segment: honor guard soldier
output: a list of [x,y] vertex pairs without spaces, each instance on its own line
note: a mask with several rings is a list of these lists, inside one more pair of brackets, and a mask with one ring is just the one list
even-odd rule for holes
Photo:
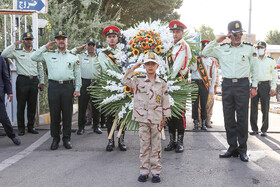
[[[32,55],[31,58],[32,60],[45,62],[47,67],[48,73],[48,81],[49,85],[48,90],[48,96],[50,112],[51,124],[51,136],[53,137],[53,141],[51,145],[51,150],[55,150],[58,148],[60,140],[60,133],[61,125],[60,127],[61,117],[62,117],[63,132],[63,136],[62,138],[64,147],[67,149],[71,149],[72,145],[70,141],[71,137],[72,118],[73,110],[73,96],[76,97],[80,96],[81,79],[80,64],[78,57],[74,54],[67,50],[67,34],[63,31],[59,31],[55,33],[55,41],[50,42],[43,46]],[[48,51],[55,43],[58,49],[54,51]]]
[[[220,36],[218,39],[211,42],[206,46],[202,52],[202,55],[217,58],[220,63],[223,77],[222,90],[223,109],[225,126],[229,147],[226,153],[220,155],[220,158],[226,158],[240,155],[240,159],[246,163],[249,159],[247,155],[248,123],[248,111],[249,97],[253,97],[257,94],[256,87],[258,82],[257,77],[257,73],[254,68],[256,64],[256,59],[254,56],[255,51],[253,46],[247,43],[241,42],[241,39],[244,31],[240,21],[233,21],[228,24],[228,34]],[[219,46],[217,45],[228,37],[231,39],[231,43],[226,43]],[[252,87],[250,92],[249,76],[252,75]]]
[[[122,81],[124,85],[126,85],[134,90],[139,90],[134,93],[134,107],[133,112],[132,119],[139,122],[140,151],[140,156],[139,156],[141,163],[140,171],[140,175],[137,180],[140,182],[144,182],[147,180],[150,170],[153,176],[152,181],[153,183],[160,182],[160,173],[162,168],[160,163],[161,153],[161,140],[160,135],[166,120],[166,118],[171,116],[171,111],[169,101],[169,97],[167,91],[167,82],[161,78],[156,75],[156,70],[158,67],[158,58],[156,54],[152,52],[148,52],[144,57],[144,63],[139,62],[134,65],[134,67],[128,69]],[[146,70],[147,75],[143,76],[137,76],[132,78],[133,73],[135,69],[140,67],[143,63]]]
[[[167,60],[168,66],[171,73],[171,78],[173,78],[180,77],[184,79],[188,72],[188,66],[190,61],[192,57],[191,52],[191,50],[189,46],[186,42],[183,37],[184,33],[184,29],[188,28],[185,25],[179,21],[175,20],[175,21],[170,22],[169,27],[172,32],[173,32],[174,44],[169,53],[168,51]],[[179,153],[183,152],[184,148],[183,146],[183,142],[185,126],[185,113],[182,113],[183,117],[179,119],[174,117],[170,119],[168,123],[169,131],[170,141],[166,148],[163,150],[168,151],[174,150]],[[176,132],[176,128],[178,134],[177,141],[178,141],[176,144],[176,138],[175,136]]]
[[14,144],[18,145],[22,144],[21,143],[20,139],[16,136],[10,121],[6,111],[5,100],[5,95],[7,92],[7,97],[10,102],[12,101],[13,96],[12,91],[12,87],[8,70],[7,65],[4,58],[1,55],[0,58],[0,122],[4,128],[5,131],[7,136],[12,140]]
[[[213,59],[209,57],[204,56],[200,55],[202,56],[197,56],[197,63],[192,65],[190,69],[191,69],[191,79],[193,83],[197,84],[198,88],[197,97],[192,103],[192,117],[194,124],[194,129],[192,130],[196,131],[200,129],[198,129],[199,124],[198,124],[200,119],[198,118],[200,112],[201,122],[201,130],[207,130],[206,125],[207,113],[207,109],[206,109],[208,97],[209,92],[213,93],[214,91],[214,84],[211,84],[211,80],[215,82],[215,69],[211,68],[213,63]],[[207,46],[205,45],[211,41],[206,40],[202,40],[204,41],[201,41],[201,49],[202,51],[205,46]],[[213,78],[214,80],[209,76],[213,74],[214,74]],[[199,106],[200,103],[200,108]]]
[[[118,39],[118,35],[120,31],[118,27],[114,26],[108,26],[103,30],[103,34],[106,38],[106,43],[107,41],[108,46],[106,49],[99,52],[98,59],[101,65],[103,73],[104,72],[109,68],[106,66],[111,65],[120,66],[120,64],[117,64],[116,59],[114,56],[116,54],[121,50],[117,48]],[[125,130],[123,130],[122,133],[121,137],[119,139],[118,144],[121,151],[126,151],[127,149],[126,145],[124,144],[124,140]],[[114,116],[107,116],[107,121],[106,125],[108,134],[110,133],[113,123],[114,119]],[[114,139],[114,132],[111,140],[110,138],[106,149],[108,151],[112,151],[115,146]]]
[[[17,113],[18,135],[22,137],[25,133],[25,120],[24,118],[26,105],[27,103],[27,118],[28,122],[27,124],[28,132],[34,134],[38,134],[38,131],[34,127],[36,110],[37,102],[38,88],[43,91],[44,87],[44,73],[42,63],[31,60],[31,56],[34,51],[33,46],[33,40],[34,38],[32,32],[27,32],[22,35],[22,40],[17,41],[13,44],[7,47],[2,53],[3,57],[7,58],[16,59],[16,69],[18,76],[16,82]],[[23,49],[14,48],[20,44],[24,45]]]
[[269,116],[270,96],[276,95],[276,91],[277,75],[276,61],[270,57],[265,55],[266,49],[266,43],[262,41],[260,41],[259,43],[258,41],[256,48],[257,48],[257,52],[258,58],[257,56],[258,76],[258,84],[257,95],[251,99],[251,111],[250,120],[252,131],[249,135],[257,135],[258,133],[257,118],[258,120],[258,107],[259,99],[261,104],[262,118],[261,136],[267,136],[267,132],[269,124]]
[[87,50],[87,52],[78,55],[78,56],[80,63],[81,74],[82,82],[82,86],[80,92],[80,97],[78,98],[79,104],[78,120],[78,124],[79,130],[78,128],[77,134],[80,135],[84,134],[84,129],[86,121],[86,110],[89,102],[89,100],[92,106],[91,109],[93,121],[93,128],[94,132],[98,134],[102,134],[102,132],[100,128],[99,127],[99,121],[100,115],[99,111],[91,100],[90,95],[87,90],[87,87],[91,85],[97,78],[97,77],[100,73],[101,68],[96,55],[96,48],[95,43],[96,45],[95,39],[90,37],[86,41],[86,45],[83,45],[72,50],[71,51],[75,53],[77,51],[81,51],[85,46]]

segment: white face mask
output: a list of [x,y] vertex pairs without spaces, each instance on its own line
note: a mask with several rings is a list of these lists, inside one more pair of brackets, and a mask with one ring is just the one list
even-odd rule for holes
[[264,50],[265,49],[261,48],[257,50],[258,55],[260,56],[264,55]]
[[99,53],[101,49],[99,48],[97,48],[96,51],[97,55]]

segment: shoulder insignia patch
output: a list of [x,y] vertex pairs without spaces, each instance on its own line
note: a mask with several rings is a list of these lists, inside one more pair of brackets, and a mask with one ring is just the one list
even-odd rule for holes
[[162,77],[159,76],[159,78],[165,82],[166,84],[167,82],[167,80],[166,80]]
[[48,52],[53,52],[54,54],[55,50],[48,50]]
[[71,54],[76,55],[76,53],[71,51],[70,52]]
[[14,50],[23,50],[21,48],[17,48]]
[[242,42],[243,44],[253,46],[253,44],[246,42]]
[[181,46],[185,47],[184,46],[186,45],[184,41],[181,43]]

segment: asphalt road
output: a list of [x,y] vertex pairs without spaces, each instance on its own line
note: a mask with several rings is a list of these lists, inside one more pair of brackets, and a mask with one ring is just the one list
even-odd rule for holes
[[[213,127],[209,132],[194,132],[186,131],[184,140],[185,150],[182,154],[162,151],[162,162],[163,170],[161,176],[162,180],[160,184],[153,184],[150,180],[145,183],[141,183],[136,180],[139,174],[139,140],[137,134],[131,131],[126,133],[125,141],[128,147],[127,152],[122,152],[117,148],[112,152],[106,152],[105,148],[107,144],[107,134],[104,129],[103,134],[99,135],[93,133],[89,126],[87,127],[85,135],[79,136],[73,133],[72,138],[73,150],[66,150],[61,143],[59,149],[53,152],[49,149],[52,140],[47,126],[42,126],[39,135],[26,134],[25,136],[21,137],[22,145],[16,146],[6,137],[0,137],[0,185],[7,187],[35,187],[78,186],[107,186],[123,186],[221,186],[265,186],[269,187],[274,186],[279,186],[280,182],[279,174],[280,172],[280,127],[279,125],[280,115],[276,114],[270,113],[270,124],[268,137],[254,136],[249,135],[248,144],[248,153],[250,160],[247,164],[237,158],[221,159],[217,156],[227,149],[226,135],[224,131],[222,109],[220,101],[216,101],[214,108]],[[192,129],[192,123],[190,117],[190,111],[187,114],[187,130]],[[77,116],[73,115],[73,128],[77,128]],[[168,143],[168,139],[162,142],[162,147],[165,147]],[[259,115],[259,125],[261,125],[261,115]],[[165,131],[168,138],[167,131]]]

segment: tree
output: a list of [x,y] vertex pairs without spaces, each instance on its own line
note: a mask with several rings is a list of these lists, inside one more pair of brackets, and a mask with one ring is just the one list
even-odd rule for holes
[[215,39],[216,38],[213,32],[213,29],[209,26],[207,26],[203,24],[199,29],[196,29],[195,27],[195,32],[197,32],[201,33],[201,39],[204,40],[209,40],[211,41]]
[[280,32],[277,30],[273,30],[275,31],[270,30],[266,35],[265,42],[266,40],[266,43],[274,45],[280,45]]

